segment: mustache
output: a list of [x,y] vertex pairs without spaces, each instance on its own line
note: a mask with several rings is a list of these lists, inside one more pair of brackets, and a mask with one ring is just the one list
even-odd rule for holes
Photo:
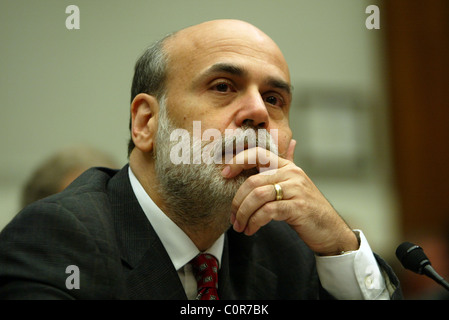
[[222,158],[225,157],[225,163],[244,150],[259,147],[267,150],[277,155],[278,155],[278,149],[273,137],[266,129],[256,129],[252,127],[247,126],[228,131],[223,134],[220,139],[216,139],[212,141],[208,141],[202,142],[203,156],[207,155],[216,163],[221,163]]

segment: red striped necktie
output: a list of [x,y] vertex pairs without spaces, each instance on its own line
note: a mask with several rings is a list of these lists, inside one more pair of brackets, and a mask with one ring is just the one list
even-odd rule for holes
[[198,292],[197,300],[218,300],[218,294],[217,290],[218,286],[218,263],[217,259],[213,256],[209,254],[199,254],[191,261],[194,273],[196,277]]

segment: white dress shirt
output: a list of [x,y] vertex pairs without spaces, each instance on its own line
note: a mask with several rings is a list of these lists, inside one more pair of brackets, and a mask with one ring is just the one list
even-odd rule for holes
[[[337,299],[389,299],[389,294],[386,288],[385,282],[369,245],[362,232],[358,230],[361,242],[359,250],[336,256],[316,256],[317,270],[322,286]],[[160,209],[146,192],[129,167],[129,177],[132,188],[139,203],[161,241],[179,275],[188,299],[195,299],[197,294],[197,284],[189,262],[200,252],[188,236],[170,219]],[[218,239],[206,252],[211,254],[217,258],[219,267],[221,266],[221,262],[224,243],[224,233]]]

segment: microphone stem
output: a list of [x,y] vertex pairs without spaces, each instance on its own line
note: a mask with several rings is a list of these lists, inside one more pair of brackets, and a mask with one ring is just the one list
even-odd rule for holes
[[449,283],[444,279],[440,280],[442,281],[436,281],[441,285],[445,288],[445,289],[449,291]]
[[423,273],[424,273],[431,278],[441,285],[447,290],[449,291],[449,283],[441,276],[437,273],[431,265],[426,265],[423,269]]

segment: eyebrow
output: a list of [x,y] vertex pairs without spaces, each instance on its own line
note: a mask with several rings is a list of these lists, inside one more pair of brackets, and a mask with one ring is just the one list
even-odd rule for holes
[[[225,73],[237,76],[243,77],[248,75],[248,70],[237,65],[232,64],[228,63],[218,63],[213,65],[204,72],[199,78],[205,78],[216,73]],[[265,80],[265,84],[272,87],[280,89],[284,91],[289,95],[291,95],[292,87],[289,83],[279,78],[275,77],[269,77]]]
[[292,86],[290,84],[283,80],[276,78],[271,77],[267,79],[266,84],[272,87],[277,88],[283,90],[289,95],[291,95],[292,90]]
[[217,63],[210,67],[205,73],[208,74],[219,73],[221,72],[239,76],[245,76],[248,74],[247,70],[239,66],[227,63]]

